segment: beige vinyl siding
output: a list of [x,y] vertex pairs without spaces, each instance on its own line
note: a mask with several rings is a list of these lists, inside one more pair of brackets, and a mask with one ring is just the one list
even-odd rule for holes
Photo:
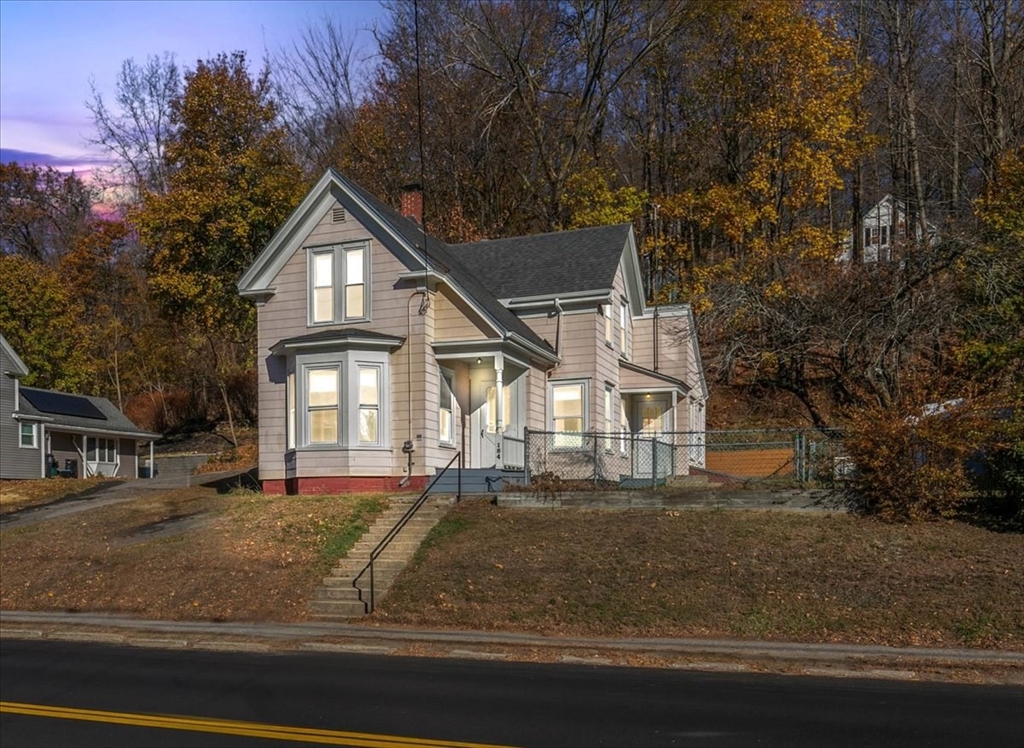
[[[270,357],[269,349],[280,340],[305,335],[314,330],[354,328],[407,338],[407,342],[390,356],[390,441],[377,450],[298,450],[295,456],[295,475],[301,477],[401,475],[406,467],[406,457],[401,450],[404,440],[412,440],[415,446],[413,474],[430,474],[451,460],[452,449],[439,446],[437,365],[432,346],[435,336],[436,318],[440,313],[448,339],[470,339],[483,336],[468,310],[460,309],[459,302],[434,292],[425,316],[418,313],[421,297],[408,288],[395,288],[397,276],[407,268],[350,215],[344,224],[331,224],[331,210],[303,243],[303,247],[363,240],[370,240],[371,286],[371,321],[312,327],[308,325],[308,283],[306,250],[301,248],[289,259],[272,284],[277,292],[259,309],[260,401],[260,474],[263,479],[281,479],[285,477],[286,372],[284,358]],[[459,421],[456,415],[456,444],[460,444]],[[413,405],[410,425],[410,398]]]
[[434,297],[436,303],[435,322],[438,341],[476,340],[490,337],[483,331],[488,329],[486,323],[449,289],[445,288]]

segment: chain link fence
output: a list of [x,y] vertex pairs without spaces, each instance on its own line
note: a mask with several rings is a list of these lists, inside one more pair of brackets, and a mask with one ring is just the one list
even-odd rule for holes
[[670,484],[717,485],[769,484],[786,485],[831,484],[849,477],[852,466],[844,452],[840,432],[808,429],[773,429],[699,432],[618,433],[526,431],[523,444],[526,484],[556,485],[562,489],[583,488],[616,489],[654,487]]

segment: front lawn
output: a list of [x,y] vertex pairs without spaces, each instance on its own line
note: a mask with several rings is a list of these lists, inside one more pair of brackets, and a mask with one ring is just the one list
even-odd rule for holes
[[856,516],[781,512],[709,510],[651,511],[528,510],[499,508],[479,501],[458,506],[437,529],[415,565],[407,569],[375,614],[383,621],[434,628],[505,629],[572,635],[711,637],[904,645],[1024,648],[1024,537],[950,522],[898,526]]

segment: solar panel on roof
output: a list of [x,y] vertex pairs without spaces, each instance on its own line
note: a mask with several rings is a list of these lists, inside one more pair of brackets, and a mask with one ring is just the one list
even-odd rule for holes
[[101,420],[107,420],[107,418],[91,401],[84,397],[42,390],[34,390],[22,388],[21,393],[37,410],[46,413],[79,417]]

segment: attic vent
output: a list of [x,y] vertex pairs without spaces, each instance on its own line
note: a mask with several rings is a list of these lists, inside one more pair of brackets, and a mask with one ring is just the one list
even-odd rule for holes
[[332,223],[336,224],[345,222],[347,218],[345,207],[338,206],[333,208],[332,213]]

